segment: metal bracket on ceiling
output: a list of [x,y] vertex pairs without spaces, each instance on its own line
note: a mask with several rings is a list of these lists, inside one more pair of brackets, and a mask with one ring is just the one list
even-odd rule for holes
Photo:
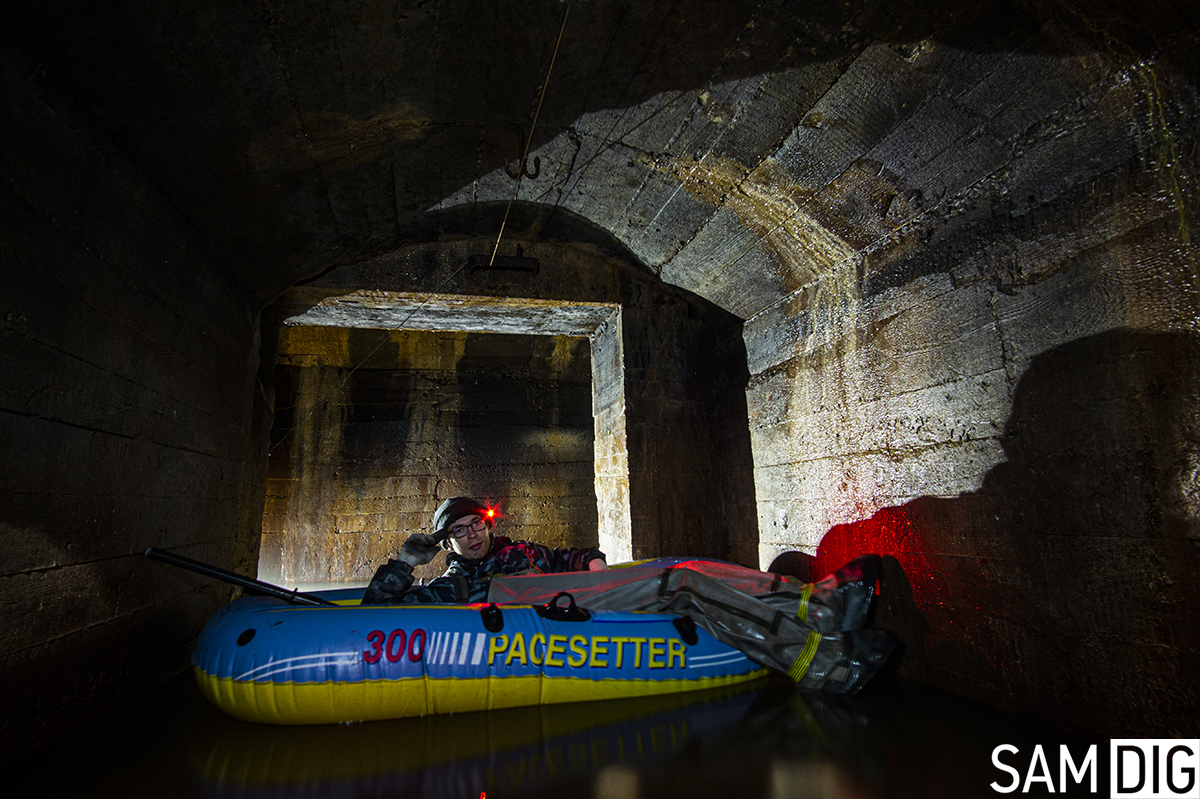
[[540,261],[535,258],[525,256],[522,247],[518,244],[516,255],[497,255],[490,259],[487,255],[479,254],[470,256],[467,263],[467,270],[469,275],[481,271],[492,271],[521,272],[536,275],[540,269]]

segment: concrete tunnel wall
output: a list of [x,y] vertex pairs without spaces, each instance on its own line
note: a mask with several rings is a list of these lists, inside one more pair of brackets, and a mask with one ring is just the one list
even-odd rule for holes
[[[1199,487],[1196,220],[1196,30],[1193,4],[1153,3],[1140,23],[1107,6],[1087,17],[1066,5],[992,4],[973,28],[890,19],[870,3],[853,19],[758,18],[748,4],[724,3],[721,25],[687,27],[674,44],[695,60],[651,74],[625,103],[601,85],[585,104],[561,104],[534,140],[544,179],[522,183],[521,201],[560,208],[612,235],[646,279],[689,290],[743,320],[758,530],[736,532],[764,565],[814,575],[865,549],[890,555],[878,623],[904,637],[903,675],[1091,736],[1197,735],[1197,690],[1186,676],[1200,646],[1196,610]],[[238,69],[259,56],[211,58],[212,83],[202,80],[212,18],[146,31],[147,14],[89,25],[88,11],[30,24],[17,3],[5,10],[3,158],[2,343],[0,526],[4,556],[4,745],[15,754],[183,669],[190,639],[230,591],[139,557],[152,544],[253,574],[263,501],[275,323],[255,318],[286,287],[329,268],[396,251],[430,210],[476,209],[507,200],[512,185],[474,136],[511,137],[508,125],[484,120],[439,166],[410,158],[411,151],[452,152],[465,125],[425,134],[417,116],[372,127],[304,103],[326,70],[321,47],[285,47],[291,23],[241,18],[225,41],[267,25],[276,55],[261,74],[287,76],[295,93],[239,90]],[[544,61],[507,88],[524,109],[544,71]],[[289,145],[294,118],[261,113],[291,103],[315,147]],[[368,61],[390,50],[360,49],[361,86],[379,86]],[[551,85],[577,89],[596,74],[579,72]],[[193,106],[228,123],[190,125]],[[494,214],[479,212],[480,238],[497,231]],[[593,238],[542,239],[594,251]],[[450,97],[433,114],[470,106]],[[357,99],[359,82],[345,82],[338,93]]]
[[136,167],[72,113],[69,101],[45,96],[7,70],[1,145],[6,189],[0,193],[3,276],[0,411],[0,547],[4,554],[0,589],[5,615],[0,663],[0,729],[6,756],[14,757],[178,672],[187,663],[197,632],[211,614],[231,598],[231,587],[190,573],[174,573],[140,554],[151,545],[252,575],[256,565],[264,483],[259,467],[270,424],[269,372],[260,373],[257,310],[223,284],[207,246]]

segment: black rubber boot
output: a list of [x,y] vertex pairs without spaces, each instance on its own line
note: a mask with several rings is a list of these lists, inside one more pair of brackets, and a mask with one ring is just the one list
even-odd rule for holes
[[816,690],[827,694],[850,695],[857,693],[883,666],[899,643],[898,637],[889,632],[877,630],[859,630],[824,635],[808,668],[796,684],[800,690]]
[[833,573],[815,584],[809,602],[808,624],[820,633],[860,630],[864,625],[881,568],[882,558],[876,554],[867,554],[851,560]]

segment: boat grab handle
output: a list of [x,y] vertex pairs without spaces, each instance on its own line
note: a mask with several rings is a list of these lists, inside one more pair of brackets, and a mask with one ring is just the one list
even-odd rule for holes
[[688,645],[695,645],[698,641],[697,627],[694,620],[688,616],[678,616],[673,620],[673,624],[679,633],[682,640]]
[[480,612],[485,630],[492,633],[498,633],[503,629],[504,623],[502,612],[495,603],[491,603],[485,607],[481,608]]
[[[592,616],[588,610],[578,607],[574,598],[569,592],[560,592],[544,606],[535,606],[536,612],[543,618],[554,621],[576,622],[589,620]],[[559,600],[565,596],[569,604],[565,607],[559,606]]]

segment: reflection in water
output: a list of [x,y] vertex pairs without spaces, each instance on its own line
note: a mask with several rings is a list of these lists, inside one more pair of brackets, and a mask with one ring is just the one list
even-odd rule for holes
[[628,766],[608,766],[598,772],[595,779],[595,799],[632,799],[639,795],[639,781],[637,771]]
[[340,799],[344,797],[422,797],[426,799],[464,799],[539,796],[592,796],[598,798],[764,796],[773,799],[881,795],[891,776],[879,768],[894,737],[878,712],[868,715],[859,701],[798,694],[790,685],[767,686],[654,698],[536,707],[339,726],[269,727],[230,721],[193,737],[190,758],[202,795],[214,799]]
[[673,799],[815,799],[897,797],[948,799],[995,795],[988,784],[1001,776],[990,762],[993,747],[1007,742],[1027,753],[1036,744],[1057,752],[1059,743],[1071,743],[1076,763],[1082,760],[1084,742],[904,680],[874,683],[860,696],[836,699],[797,693],[790,685],[765,682],[733,691],[471,713],[349,725],[278,727],[246,723],[223,715],[204,701],[189,675],[183,675],[126,710],[71,733],[41,755],[0,769],[8,796],[156,797],[219,799],[360,799],[477,799],[485,790],[489,799]]
[[191,763],[207,797],[309,797],[419,796],[431,799],[489,796],[523,796],[553,788],[594,783],[595,796],[639,796],[637,769],[657,765],[720,740],[746,719],[762,690],[743,689],[739,692],[724,691],[629,700],[536,707],[339,726],[277,727],[235,724],[193,741]]

